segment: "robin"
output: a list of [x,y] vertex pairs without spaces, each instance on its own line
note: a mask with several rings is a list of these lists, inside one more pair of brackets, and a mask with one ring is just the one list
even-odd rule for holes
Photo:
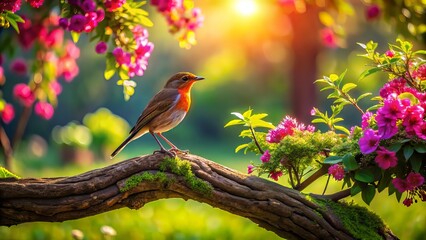
[[[128,143],[136,139],[149,132],[154,138],[160,147],[159,152],[165,153],[171,156],[175,156],[175,152],[180,151],[175,145],[162,135],[162,133],[170,130],[177,126],[185,117],[190,107],[191,101],[190,92],[193,85],[196,81],[205,79],[188,72],[179,72],[171,77],[166,83],[162,90],[157,93],[149,102],[138,119],[136,124],[131,130],[129,135],[119,147],[111,154],[111,158],[115,157]],[[165,140],[167,144],[171,146],[171,150],[166,150],[156,136],[157,135]]]

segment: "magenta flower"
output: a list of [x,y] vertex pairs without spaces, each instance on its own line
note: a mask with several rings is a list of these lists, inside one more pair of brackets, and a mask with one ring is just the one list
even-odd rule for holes
[[181,8],[183,5],[183,1],[181,0],[151,0],[151,5],[156,6],[159,12],[169,12],[174,8]]
[[105,11],[101,8],[100,8],[96,10],[97,19],[96,20],[98,23],[104,20],[105,16]]
[[392,183],[397,190],[401,193],[402,193],[408,189],[407,186],[407,184],[405,180],[403,179],[398,178],[394,178],[392,181]]
[[10,67],[11,71],[19,75],[26,75],[27,71],[27,65],[25,60],[21,58],[15,58],[11,63]]
[[270,152],[269,154],[269,150],[266,150],[260,158],[260,160],[264,163],[269,162],[271,157]]
[[344,167],[342,165],[338,164],[334,164],[328,168],[328,174],[332,175],[333,176],[335,180],[340,181],[344,178],[345,174]]
[[0,112],[1,117],[4,123],[8,124],[9,123],[13,120],[15,116],[15,112],[13,106],[10,104],[8,102]]
[[381,12],[381,11],[380,7],[376,4],[372,4],[366,8],[366,13],[365,11],[366,17],[366,19],[370,21],[375,19],[378,18]]
[[44,1],[45,0],[27,0],[27,3],[28,1],[30,5],[35,8],[38,8],[43,5]]
[[53,106],[46,102],[37,102],[35,105],[34,110],[35,114],[41,117],[46,120],[47,120],[51,119],[54,113],[54,111]]
[[69,23],[68,29],[71,31],[77,32],[81,32],[83,31],[87,21],[85,16],[84,16],[80,14],[75,14],[77,15],[73,15],[70,20],[70,25]]
[[415,129],[420,127],[422,125],[423,121],[424,114],[424,110],[421,106],[417,105],[413,105],[415,106],[410,106],[406,108],[406,112],[402,124],[405,128],[406,133],[411,136],[415,134]]
[[254,166],[250,164],[250,165],[247,166],[247,170],[248,174],[251,174],[254,170],[255,167]]
[[376,149],[377,155],[375,158],[375,161],[378,165],[380,168],[385,169],[385,170],[389,168],[397,166],[398,160],[396,156],[396,153],[387,149],[383,147],[379,147],[377,151]]
[[106,52],[107,48],[108,47],[106,42],[102,41],[100,41],[100,43],[99,41],[95,47],[95,50],[97,54],[104,54]]
[[27,107],[30,107],[33,103],[35,101],[35,97],[34,94],[28,85],[21,83],[14,86],[13,93],[14,97],[23,105]]
[[279,176],[280,178],[283,174],[282,171],[271,171],[269,177],[276,181],[280,180],[279,179]]
[[406,178],[407,190],[414,190],[414,189],[423,185],[424,181],[424,177],[419,173],[410,172]]
[[111,12],[114,11],[122,6],[126,1],[127,0],[105,0],[104,3],[105,6],[107,11]]
[[415,133],[416,134],[418,138],[425,140],[426,140],[426,122],[424,121],[423,120],[420,124],[414,127]]
[[91,12],[95,11],[96,7],[96,3],[92,0],[83,0],[80,6],[81,6],[82,10],[87,13],[87,12]]
[[370,129],[366,129],[364,132],[363,137],[362,136],[359,140],[359,143],[360,149],[363,154],[369,154],[375,151],[379,145],[380,138],[381,137],[377,135],[374,130]]
[[53,81],[49,83],[50,88],[53,92],[55,95],[59,95],[62,91],[62,87],[57,81]]
[[68,29],[70,22],[68,18],[60,18],[59,21],[59,26],[66,30]]
[[361,126],[363,130],[369,127],[369,123],[372,117],[373,117],[373,113],[369,112],[366,112],[364,115],[363,113]]
[[423,65],[419,66],[417,70],[413,71],[413,77],[417,78],[422,81],[426,80],[426,64],[421,64]]
[[131,57],[130,53],[125,52],[121,47],[116,47],[112,52],[115,58],[117,63],[120,65],[129,65],[131,61]]
[[382,139],[388,139],[397,134],[398,130],[398,128],[396,124],[397,120],[398,119],[392,118],[387,118],[382,114],[378,111],[376,117],[375,117],[378,127],[378,135],[381,136]]
[[21,6],[22,2],[21,0],[3,0],[1,1],[0,2],[0,12],[8,11],[15,12],[19,10]]

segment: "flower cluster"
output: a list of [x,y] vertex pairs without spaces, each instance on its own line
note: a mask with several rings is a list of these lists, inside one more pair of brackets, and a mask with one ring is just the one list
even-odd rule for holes
[[401,193],[402,193],[406,191],[408,192],[407,196],[403,202],[404,205],[409,206],[413,203],[413,199],[415,202],[418,196],[422,201],[426,201],[426,190],[421,188],[420,187],[425,183],[424,178],[421,174],[412,172],[407,175],[406,179],[396,178],[392,179],[392,183],[397,190]]
[[[59,20],[59,24],[63,29],[79,33],[84,31],[85,32],[90,32],[94,30],[99,23],[104,20],[105,15],[105,11],[101,8],[97,8],[95,0],[89,0],[77,1],[69,1],[67,2],[75,8],[73,9],[78,9],[79,13],[73,15],[69,18],[62,18]],[[121,1],[114,1],[117,3],[111,3],[111,1],[105,1],[105,6],[108,11],[112,11],[119,7],[122,5]]]
[[335,165],[331,165],[328,169],[328,174],[332,175],[333,176],[335,180],[340,181],[345,177],[345,171],[343,166],[339,164],[333,164]]
[[194,32],[203,24],[204,18],[201,13],[201,9],[193,7],[193,3],[188,3],[182,0],[151,0],[151,4],[157,7],[157,9],[166,19],[169,26],[169,30],[173,33],[182,32],[179,38],[180,46],[186,48],[190,47],[196,43],[194,36]]
[[306,126],[302,123],[298,123],[296,119],[286,116],[279,124],[277,127],[269,131],[266,137],[266,141],[270,143],[279,143],[284,137],[289,135],[292,136],[295,130],[306,131],[304,130],[311,132],[315,131],[315,127],[311,125]]
[[132,30],[133,36],[136,43],[136,48],[133,52],[129,52],[125,51],[122,47],[118,47],[113,50],[112,53],[114,56],[116,61],[120,66],[128,67],[128,73],[129,77],[142,76],[147,67],[149,58],[154,48],[153,43],[148,41],[148,31],[140,25],[136,25]]

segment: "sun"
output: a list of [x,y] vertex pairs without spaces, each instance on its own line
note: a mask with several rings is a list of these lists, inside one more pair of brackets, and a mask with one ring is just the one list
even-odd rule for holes
[[234,6],[237,13],[243,16],[250,16],[255,14],[257,10],[257,5],[255,1],[253,0],[236,0]]

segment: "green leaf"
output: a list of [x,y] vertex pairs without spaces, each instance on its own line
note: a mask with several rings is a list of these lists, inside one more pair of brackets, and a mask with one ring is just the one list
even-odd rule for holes
[[366,183],[370,183],[374,182],[375,178],[374,174],[373,173],[370,169],[366,168],[362,168],[364,169],[359,169],[359,170],[355,172],[355,174],[354,178],[359,181],[362,182]]
[[71,36],[74,43],[77,43],[79,41],[80,33],[79,33],[72,31],[71,32]]
[[405,93],[401,93],[398,97],[401,99],[409,99],[411,104],[412,105],[416,105],[420,102],[419,101],[413,94],[408,92],[403,92]]
[[244,117],[241,113],[235,112],[230,113],[236,116],[236,117],[242,120],[244,120]]
[[350,190],[351,196],[355,196],[356,195],[362,191],[362,189],[359,184],[355,183],[351,188]]
[[232,120],[225,124],[227,125],[223,126],[226,127],[237,125],[241,125],[244,124],[244,121],[243,121],[239,119],[236,119]]
[[336,125],[336,126],[333,127],[337,130],[339,130],[343,132],[348,135],[350,135],[350,131],[346,128],[345,127]]
[[327,124],[327,121],[323,119],[319,118],[315,118],[317,119],[314,119],[310,122],[315,123],[323,123]]
[[391,182],[392,179],[390,171],[385,171],[382,176],[377,186],[378,192],[382,192],[384,189],[388,187]]
[[372,95],[372,93],[365,93],[361,95],[356,99],[357,102],[366,97]]
[[359,168],[359,166],[357,162],[352,154],[345,154],[347,155],[343,156],[343,164],[345,168],[349,171],[355,170]]
[[414,154],[410,159],[410,163],[413,170],[414,171],[418,173],[418,171],[419,173],[423,162],[423,158],[422,155],[418,154]]
[[411,156],[412,156],[414,152],[414,148],[410,145],[405,145],[403,149],[404,158],[407,160],[409,160]]
[[331,157],[327,157],[324,161],[323,163],[326,164],[335,164],[339,163],[343,161],[343,158],[340,156],[329,156]]
[[359,80],[361,80],[372,74],[381,70],[381,68],[377,67],[373,67],[375,68],[368,69],[361,73],[361,76],[360,74]]
[[239,152],[240,150],[248,147],[250,145],[248,144],[242,144],[238,146],[237,146],[235,150],[235,153]]
[[341,91],[342,89],[342,92],[346,93],[355,88],[356,86],[357,88],[357,85],[353,83],[347,83],[342,87]]
[[115,75],[116,71],[116,63],[115,58],[112,53],[108,53],[106,56],[106,68],[104,72],[104,76],[106,80],[109,80]]
[[402,147],[402,143],[398,142],[396,143],[395,143],[391,145],[388,147],[386,148],[389,150],[394,152],[398,152],[401,148]]
[[414,54],[422,54],[426,55],[426,50],[417,50],[419,51],[415,51]]
[[4,167],[0,167],[0,178],[14,178],[19,179],[20,177],[12,173],[5,168]]
[[260,127],[269,128],[271,129],[276,127],[272,124],[272,123],[264,121],[265,120],[256,119],[252,119],[251,121],[251,125],[253,128]]
[[253,110],[251,109],[249,109],[241,115],[244,117],[243,120],[251,119],[250,118]]
[[362,198],[364,202],[368,205],[370,204],[374,197],[376,192],[375,189],[375,187],[371,185],[367,185],[367,186],[363,188],[362,193]]
[[253,137],[252,133],[250,129],[246,129],[246,130],[241,131],[239,135],[239,137],[243,137],[241,138],[247,137],[251,138]]
[[129,79],[128,72],[128,68],[122,65],[119,69],[119,75],[120,79],[127,80]]
[[424,144],[416,144],[414,147],[415,151],[419,153],[426,153],[426,145]]

